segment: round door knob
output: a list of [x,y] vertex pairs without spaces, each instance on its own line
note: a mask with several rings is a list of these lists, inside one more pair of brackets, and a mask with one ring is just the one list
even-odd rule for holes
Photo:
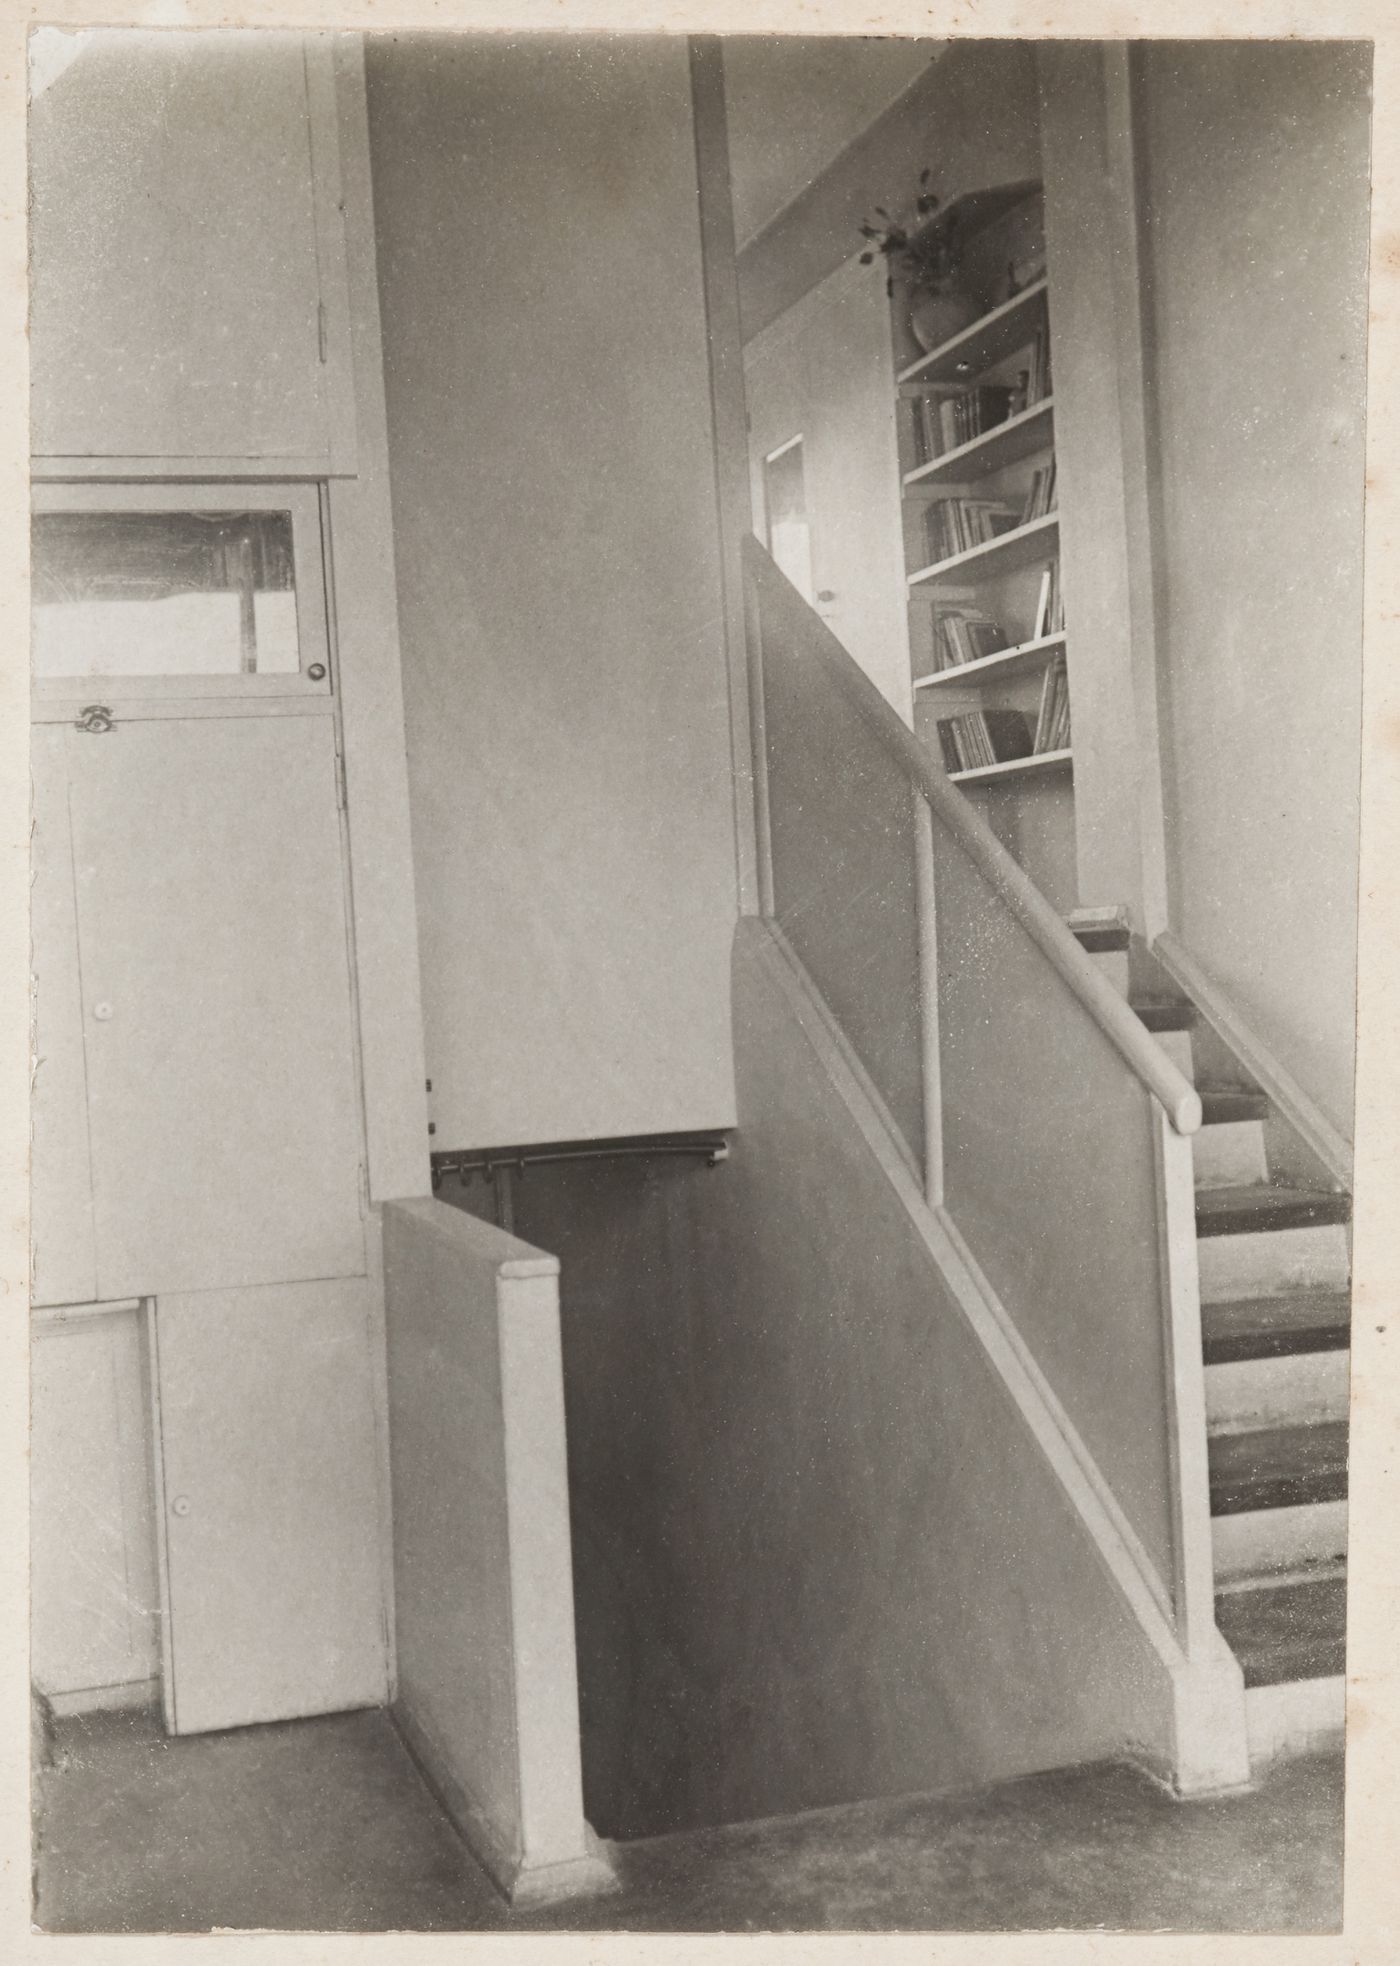
[[192,1505],[188,1497],[183,1495],[175,1498],[171,1504],[173,1514],[183,1518],[190,1514]]
[[319,681],[325,678],[327,670],[324,664],[318,662],[309,665],[307,673],[310,680]]
[[96,1003],[93,1008],[93,1016],[98,1021],[110,1021],[113,1016],[113,1007],[111,1003],[104,1000]]

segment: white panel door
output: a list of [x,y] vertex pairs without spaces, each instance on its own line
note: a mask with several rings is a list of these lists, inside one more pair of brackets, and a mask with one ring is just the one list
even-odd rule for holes
[[105,736],[67,731],[99,1294],[102,1298],[351,1274],[365,1271],[360,1191],[361,1125],[355,1062],[333,731],[328,716],[120,722]]
[[64,729],[36,724],[31,734],[31,775],[33,804],[31,926],[36,1058],[32,1078],[31,1227],[34,1304],[86,1303],[97,1296],[83,1025]]
[[159,1674],[155,1533],[152,1512],[147,1406],[139,1308],[35,1319],[31,1355],[30,1503],[31,1513],[31,1674],[36,1686],[47,1694],[63,1694],[152,1680]]
[[325,453],[329,428],[307,53],[302,37],[291,34],[124,32],[36,36],[33,56],[31,121],[32,375],[33,450],[40,455],[284,456]]
[[387,1698],[388,1664],[381,1562],[379,1456],[373,1405],[371,1286],[364,1279],[161,1297],[154,1308],[158,1486],[165,1557],[165,1705],[171,1731],[189,1733],[381,1703]]
[[766,458],[800,435],[815,607],[902,716],[910,715],[909,648],[891,333],[882,267],[864,268],[852,260],[787,311],[746,347],[745,361],[756,513],[764,515]]

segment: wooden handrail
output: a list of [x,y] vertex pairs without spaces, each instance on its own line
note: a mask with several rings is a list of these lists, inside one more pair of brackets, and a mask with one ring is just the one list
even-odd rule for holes
[[1063,922],[924,745],[897,714],[821,618],[810,609],[754,536],[744,537],[744,566],[761,603],[789,613],[796,631],[914,787],[949,831],[1145,1088],[1160,1103],[1178,1134],[1191,1135],[1202,1125],[1200,1094],[1149,1034],[1123,997],[1108,984]]

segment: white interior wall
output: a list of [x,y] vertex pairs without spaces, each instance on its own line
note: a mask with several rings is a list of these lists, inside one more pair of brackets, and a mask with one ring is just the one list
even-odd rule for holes
[[1174,925],[1183,941],[1334,1125],[1351,1135],[1357,916],[1370,53],[1363,44],[1153,44],[1143,51],[1138,113],[1147,162],[1148,350],[1155,382],[1169,730],[1164,747]]
[[945,44],[927,39],[849,35],[734,35],[723,38],[723,54],[736,239],[741,248],[828,167],[833,156],[871,123],[937,58]]
[[470,36],[370,42],[370,118],[428,1065],[439,1148],[638,1133],[733,1121],[727,963],[736,909],[728,718],[707,359],[686,45],[681,39],[508,41]]

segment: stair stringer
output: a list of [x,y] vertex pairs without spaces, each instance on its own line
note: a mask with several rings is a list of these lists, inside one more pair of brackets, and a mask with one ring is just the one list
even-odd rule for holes
[[739,922],[735,957],[751,952],[763,962],[829,1082],[903,1209],[1070,1508],[1122,1607],[1129,1613],[1141,1639],[1134,1687],[1113,1689],[1135,1712],[1120,1748],[1183,1798],[1239,1788],[1250,1780],[1243,1677],[1238,1662],[1212,1625],[1194,1655],[1188,1655],[1173,1626],[1162,1585],[1097,1464],[945,1210],[928,1202],[907,1144],[806,969],[774,921],[750,917]]

